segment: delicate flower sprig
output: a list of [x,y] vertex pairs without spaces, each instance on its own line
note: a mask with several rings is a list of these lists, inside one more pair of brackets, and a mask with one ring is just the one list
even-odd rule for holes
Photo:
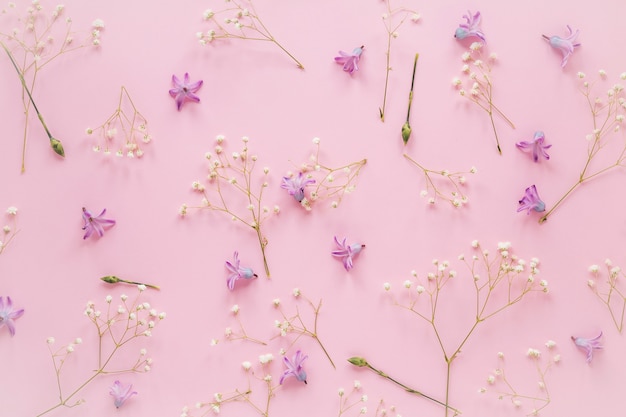
[[[97,153],[102,151],[105,156],[109,156],[114,151],[116,156],[121,157],[125,156],[131,159],[135,157],[139,158],[143,156],[144,151],[141,145],[151,143],[152,137],[148,132],[146,118],[138,111],[131,97],[126,88],[122,85],[119,97],[117,108],[105,122],[95,128],[86,128],[86,134],[90,136],[95,134],[97,142],[93,147],[93,151]],[[123,133],[118,136],[118,130]]]
[[453,84],[458,90],[459,94],[477,105],[488,114],[495,137],[498,153],[502,154],[501,148],[494,118],[495,114],[499,114],[511,128],[515,130],[515,126],[512,122],[493,102],[493,91],[494,87],[491,75],[493,62],[496,60],[496,53],[491,53],[487,60],[483,60],[482,54],[483,44],[479,42],[474,42],[462,56],[462,61],[466,63],[461,67],[461,74],[465,81],[458,77],[453,78]]
[[600,267],[594,264],[589,267],[589,271],[594,277],[587,281],[587,285],[608,309],[612,320],[617,330],[621,333],[624,327],[624,323],[626,311],[626,284],[624,284],[626,275],[619,266],[613,265],[612,261],[607,258],[604,263],[607,271],[608,279],[602,283],[598,283],[601,279]]
[[[408,154],[403,154],[404,157],[421,170],[426,181],[426,189],[421,191],[420,195],[424,198],[427,198],[428,203],[432,205],[436,203],[437,199],[441,199],[450,203],[455,207],[462,207],[470,201],[467,196],[463,191],[463,187],[466,183],[466,175],[474,174],[478,171],[475,167],[471,167],[469,171],[451,172],[447,170],[434,170],[426,168],[412,158]],[[441,178],[444,184],[445,188],[441,186],[436,186],[437,178]]]
[[6,209],[6,214],[9,218],[9,222],[2,227],[2,236],[0,239],[0,256],[11,242],[19,231],[17,227],[17,215],[18,211],[17,207],[11,206]]
[[[226,327],[224,331],[224,335],[225,339],[230,341],[239,340],[246,340],[258,344],[263,345],[267,345],[267,343],[259,339],[254,338],[249,336],[246,331],[242,322],[240,313],[241,309],[239,305],[236,304],[231,307],[230,311],[235,318],[239,329],[234,331],[232,327]],[[211,345],[216,346],[219,342],[219,338],[215,338],[211,340]]]
[[[344,388],[338,388],[339,404],[339,408],[338,417],[340,417],[345,414],[350,410],[356,407],[360,406],[359,410],[357,415],[362,415],[366,413],[367,409],[366,404],[368,400],[368,396],[362,392],[362,386],[360,381],[355,380],[352,389],[347,395]],[[357,399],[350,401],[353,396],[359,397]]]
[[183,216],[187,215],[188,208],[212,210],[226,214],[231,220],[240,222],[254,231],[257,236],[263,259],[266,276],[271,277],[265,251],[268,241],[262,229],[263,222],[268,219],[272,212],[276,214],[280,211],[278,206],[274,206],[273,211],[263,204],[263,195],[265,188],[270,185],[265,179],[269,173],[269,168],[263,168],[263,177],[259,178],[255,177],[255,170],[258,157],[254,154],[250,155],[248,145],[249,137],[242,137],[243,147],[241,152],[232,152],[230,157],[224,152],[225,137],[219,134],[215,151],[216,157],[210,151],[204,155],[209,164],[209,170],[208,179],[205,184],[199,181],[193,181],[192,190],[202,194],[203,198],[200,206],[189,207],[185,203],[178,212]]
[[[278,42],[261,20],[254,7],[252,0],[228,0],[226,9],[215,11],[208,9],[203,12],[203,19],[211,24],[211,28],[205,32],[197,32],[196,35],[201,45],[205,45],[212,42],[217,39],[237,39],[267,42],[273,43],[289,56],[296,64],[299,69],[305,69],[299,60],[294,57],[282,44]],[[226,16],[223,20],[219,19],[220,16]]]
[[410,118],[411,108],[413,97],[414,83],[416,71],[417,62],[420,54],[416,53],[414,61],[411,86],[409,95],[407,115],[406,121],[402,127],[401,132],[401,136],[405,145],[407,144],[412,132],[412,129],[410,125]]
[[[621,150],[615,153],[616,157],[610,165],[592,170],[592,162],[596,157],[613,139],[619,136],[615,134],[620,131],[626,115],[626,96],[623,85],[619,83],[615,84],[607,90],[606,96],[602,97],[594,94],[592,88],[595,83],[586,81],[584,73],[579,72],[578,76],[582,81],[581,91],[586,100],[592,117],[593,129],[586,137],[588,144],[586,161],[576,181],[554,205],[539,220],[540,224],[546,221],[549,217],[566,199],[569,195],[585,182],[615,168],[626,167],[626,141],[622,146]],[[606,72],[600,69],[600,78],[606,78]],[[619,76],[621,81],[626,80],[626,71]],[[608,152],[615,152],[613,148]]]
[[147,284],[139,282],[125,280],[120,278],[119,277],[110,275],[111,276],[106,276],[99,278],[103,281],[107,283],[112,284],[123,283],[133,285],[143,285],[149,288],[160,290],[160,287],[155,285]]
[[56,375],[58,403],[38,414],[37,417],[47,414],[60,407],[70,408],[83,403],[85,399],[76,399],[77,395],[96,378],[102,375],[112,374],[141,373],[147,372],[151,370],[152,359],[146,356],[147,352],[144,348],[138,350],[137,359],[124,367],[119,367],[117,357],[128,357],[128,351],[142,339],[151,336],[154,329],[161,320],[165,319],[167,313],[163,312],[158,313],[148,302],[143,302],[141,297],[147,286],[137,285],[138,293],[132,300],[125,294],[120,295],[120,302],[116,309],[113,304],[113,297],[109,295],[105,299],[106,306],[104,311],[99,310],[93,301],[88,302],[84,311],[85,315],[95,328],[98,340],[97,345],[97,361],[93,366],[90,376],[68,393],[64,388],[62,374],[67,359],[84,340],[76,338],[73,342],[54,350],[55,339],[50,337],[47,342]]

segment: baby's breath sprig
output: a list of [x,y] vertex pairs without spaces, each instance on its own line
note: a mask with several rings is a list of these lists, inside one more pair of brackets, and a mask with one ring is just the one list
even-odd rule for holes
[[[201,45],[205,45],[217,39],[237,39],[270,42],[273,43],[289,56],[297,65],[298,68],[305,69],[299,60],[294,57],[284,46],[279,43],[262,21],[255,10],[252,0],[227,0],[228,8],[218,11],[214,11],[208,8],[203,14],[203,19],[211,23],[212,28],[205,32],[197,32],[196,35]],[[221,16],[227,16],[222,20],[217,18]]]
[[150,337],[158,322],[167,317],[164,312],[158,313],[149,303],[141,301],[141,296],[147,287],[143,285],[137,285],[138,293],[131,302],[126,294],[120,295],[120,303],[117,308],[113,307],[113,297],[109,295],[105,299],[106,307],[104,312],[98,309],[93,301],[88,302],[84,311],[85,315],[96,329],[98,338],[97,348],[98,352],[97,359],[90,376],[69,393],[64,390],[61,372],[66,364],[67,359],[83,341],[80,337],[68,344],[57,349],[52,348],[55,342],[53,337],[48,338],[47,342],[56,375],[58,403],[38,414],[37,417],[42,416],[58,408],[63,407],[71,408],[86,401],[76,397],[84,388],[100,375],[129,373],[141,373],[151,371],[152,358],[146,357],[147,352],[145,348],[139,349],[136,360],[125,367],[119,368],[112,365],[113,360],[119,356],[129,357],[121,354],[136,346],[135,340]]
[[[502,154],[501,148],[494,118],[494,114],[500,115],[513,130],[515,126],[511,121],[493,102],[493,85],[491,76],[492,64],[497,58],[495,53],[490,54],[486,62],[482,58],[482,49],[484,45],[479,42],[475,42],[470,45],[469,50],[462,55],[462,59],[465,63],[461,70],[462,76],[466,78],[464,82],[458,77],[453,78],[453,84],[458,90],[459,94],[476,104],[488,114],[494,132],[498,153]],[[465,88],[462,87],[466,84]]]
[[[224,331],[224,335],[225,339],[230,341],[237,340],[246,340],[258,344],[263,345],[267,345],[267,343],[263,341],[249,336],[246,331],[242,322],[240,313],[241,309],[239,305],[236,304],[231,307],[230,311],[235,318],[239,329],[234,331],[232,327],[227,327]],[[213,339],[212,345],[216,345],[219,341],[219,339]]]
[[[626,310],[626,290],[624,282],[626,275],[619,266],[613,265],[612,261],[607,258],[604,262],[607,272],[608,277],[607,281],[602,284],[597,283],[601,279],[600,267],[594,264],[589,267],[589,272],[593,275],[593,279],[587,280],[587,285],[609,310],[613,322],[617,330],[621,333],[624,327],[624,322]],[[600,284],[603,287],[599,288]]]
[[[367,408],[366,404],[368,400],[368,396],[363,392],[361,383],[357,380],[355,380],[351,391],[346,394],[345,389],[341,388],[338,389],[339,401],[339,408],[338,417],[345,415],[349,411],[357,407],[360,409],[356,415],[362,415],[367,413]],[[358,397],[355,399],[352,397]]]
[[[579,72],[578,76],[582,81],[581,91],[587,102],[592,117],[593,129],[586,137],[588,144],[586,161],[576,181],[554,205],[539,220],[540,224],[545,222],[548,218],[564,201],[574,191],[585,182],[615,168],[626,167],[626,142],[625,140],[620,151],[614,152],[616,156],[609,165],[592,170],[592,161],[617,135],[620,131],[626,115],[626,96],[623,85],[619,83],[615,84],[608,89],[605,98],[595,94],[592,90],[595,82],[588,82],[584,73]],[[605,71],[599,70],[600,79],[605,80],[607,76]],[[626,71],[619,76],[621,81],[626,80]],[[615,151],[612,147],[611,153]]]
[[6,214],[9,218],[9,221],[2,228],[2,236],[0,239],[0,253],[1,255],[4,251],[12,241],[19,230],[17,227],[17,215],[18,211],[17,207],[11,206],[6,209]]
[[[147,120],[137,109],[131,97],[126,88],[122,85],[118,102],[117,108],[106,121],[96,128],[86,128],[87,135],[91,135],[96,134],[97,142],[93,147],[94,152],[98,152],[102,151],[104,155],[110,155],[113,150],[118,157],[128,156],[128,158],[141,157],[144,153],[141,144],[146,144],[150,142],[152,138],[147,129]],[[114,143],[118,134],[118,127],[123,133],[123,139],[118,143]]]

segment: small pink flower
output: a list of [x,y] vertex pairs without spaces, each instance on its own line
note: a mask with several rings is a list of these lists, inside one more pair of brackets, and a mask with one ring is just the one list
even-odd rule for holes
[[462,16],[466,21],[466,23],[459,24],[459,26],[456,30],[454,35],[456,39],[461,40],[467,38],[475,37],[480,39],[484,43],[486,43],[486,39],[484,34],[479,26],[481,21],[480,11],[473,15],[468,9],[468,14]]
[[17,310],[13,309],[13,304],[11,299],[8,295],[6,298],[6,304],[0,295],[0,328],[6,325],[11,335],[14,336],[15,332],[15,326],[14,321],[23,315],[24,309]]
[[351,74],[359,69],[358,66],[359,60],[365,46],[361,46],[353,49],[352,53],[347,53],[343,51],[339,51],[339,56],[334,58],[336,62],[343,65],[343,70]]
[[575,48],[580,46],[581,44],[575,42],[578,36],[580,31],[577,29],[575,33],[568,24],[567,27],[569,33],[566,38],[562,38],[558,36],[553,36],[549,37],[545,35],[542,35],[543,38],[549,42],[552,47],[561,51],[563,56],[561,64],[561,67],[565,67],[571,54],[573,53]]
[[201,80],[191,83],[190,78],[188,73],[185,73],[182,81],[175,75],[172,76],[172,83],[174,88],[170,89],[169,93],[171,97],[175,98],[177,109],[180,111],[185,101],[200,102],[199,98],[195,93],[199,90],[203,83],[203,80]]
[[516,143],[516,146],[521,150],[527,152],[531,151],[532,153],[534,162],[538,162],[540,155],[549,161],[550,157],[545,150],[548,149],[553,145],[545,145],[545,136],[542,131],[538,131],[534,133],[534,138],[530,141],[521,141]]
[[132,384],[125,386],[121,384],[119,380],[116,380],[110,388],[110,393],[114,398],[114,404],[116,408],[120,408],[131,396],[137,394],[137,391],[132,391]]
[[353,267],[353,258],[366,246],[363,244],[357,244],[347,245],[345,238],[340,242],[335,235],[334,240],[339,249],[332,251],[332,255],[342,259],[343,264],[346,271],[350,271]]
[[594,350],[602,349],[604,347],[600,344],[599,339],[603,336],[601,331],[600,334],[594,338],[588,339],[580,337],[576,337],[572,336],[571,338],[577,347],[586,352],[586,362],[589,363],[592,361],[593,355]]
[[294,376],[298,380],[307,384],[307,377],[306,373],[303,369],[302,364],[308,357],[308,356],[302,354],[301,350],[297,350],[295,354],[291,360],[285,356],[283,360],[287,368],[283,373],[280,378],[279,383],[282,385],[286,377]]
[[545,203],[541,200],[539,196],[535,185],[533,185],[527,188],[526,188],[524,197],[519,201],[519,206],[517,212],[527,210],[527,216],[533,210],[539,212],[545,211]]
[[225,267],[230,273],[227,279],[227,285],[230,290],[234,290],[235,282],[240,279],[250,279],[259,277],[251,268],[245,267],[240,266],[240,261],[238,258],[238,251],[234,251],[234,257],[233,262],[227,261],[225,263]]
[[84,207],[82,209],[83,213],[82,214],[84,222],[83,230],[85,230],[85,233],[83,239],[86,239],[90,237],[95,230],[101,238],[104,233],[104,226],[108,227],[112,226],[116,224],[115,220],[107,219],[103,217],[106,212],[106,209],[103,209],[101,213],[95,217]]
[[294,197],[295,201],[301,202],[305,199],[305,187],[315,183],[315,180],[311,178],[307,178],[302,172],[299,172],[297,176],[293,177],[283,177],[281,185],[281,188],[287,190],[288,194]]

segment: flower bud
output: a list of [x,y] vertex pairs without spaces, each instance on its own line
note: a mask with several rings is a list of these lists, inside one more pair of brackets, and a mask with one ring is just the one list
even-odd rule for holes
[[54,152],[63,157],[65,156],[64,150],[62,145],[60,141],[57,139],[51,138],[50,141],[51,146]]
[[404,144],[406,145],[411,135],[412,131],[412,129],[408,121],[402,126],[402,128],[401,133]]
[[369,365],[365,358],[359,357],[353,357],[348,359],[348,362],[358,367],[364,367],[369,366]]
[[104,276],[106,277],[102,277],[101,280],[107,283],[114,284],[121,282],[119,281],[121,280],[117,277],[115,276]]

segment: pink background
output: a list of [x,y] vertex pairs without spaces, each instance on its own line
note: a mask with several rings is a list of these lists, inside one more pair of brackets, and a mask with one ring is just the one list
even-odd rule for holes
[[[62,374],[69,388],[92,370],[97,338],[82,310],[89,299],[102,306],[106,295],[134,294],[133,287],[112,287],[98,280],[104,274],[159,284],[163,290],[146,292],[146,300],[168,316],[144,343],[154,361],[150,373],[99,377],[77,396],[87,401],[77,408],[54,411],[50,416],[179,415],[182,408],[247,385],[241,361],[257,363],[259,354],[273,353],[276,359],[269,369],[276,381],[283,369],[278,352],[287,340],[272,339],[268,346],[223,339],[224,327],[237,327],[229,308],[238,303],[246,331],[266,341],[276,334],[273,298],[281,298],[287,312],[299,311],[310,321],[312,317],[305,304],[290,295],[295,286],[314,302],[323,299],[318,332],[338,367],[333,369],[313,339],[302,338],[295,347],[307,353],[308,386],[291,380],[276,392],[269,415],[338,415],[338,387],[349,391],[354,379],[361,380],[370,416],[381,398],[403,416],[442,415],[443,408],[408,394],[374,374],[347,364],[346,359],[358,354],[404,383],[440,399],[445,396],[445,364],[430,328],[393,305],[382,284],[389,281],[396,296],[413,269],[422,277],[432,270],[431,259],[447,259],[460,274],[451,291],[442,293],[444,332],[455,341],[473,319],[463,302],[469,277],[456,256],[470,253],[470,242],[476,238],[493,253],[498,241],[512,241],[514,253],[523,258],[539,257],[541,274],[550,284],[550,295],[535,294],[478,328],[453,366],[450,403],[468,416],[526,415],[530,402],[518,410],[497,400],[495,393],[477,394],[497,363],[496,352],[505,351],[507,375],[525,392],[538,393],[526,349],[534,346],[547,354],[546,340],[556,340],[562,361],[545,376],[552,401],[541,415],[610,415],[622,407],[625,340],[612,323],[608,311],[587,287],[588,267],[607,258],[624,265],[623,170],[616,170],[584,185],[541,227],[536,214],[515,213],[525,188],[535,183],[548,208],[573,184],[585,160],[591,116],[578,87],[577,70],[595,79],[600,68],[609,74],[601,95],[626,69],[621,53],[626,35],[624,1],[601,0],[591,3],[531,0],[523,3],[394,0],[392,4],[418,10],[422,17],[419,23],[405,22],[393,42],[386,122],[377,117],[384,87],[386,35],[381,18],[385,3],[377,0],[312,1],[258,0],[257,11],[276,38],[306,66],[302,72],[273,44],[233,40],[200,47],[194,33],[210,28],[201,18],[205,8],[221,9],[220,1],[150,2],[67,0],[65,14],[73,18],[75,30],[87,30],[96,17],[106,22],[99,50],[89,48],[60,57],[40,73],[34,97],[52,131],[64,144],[67,158],[60,160],[50,151],[45,134],[32,112],[25,173],[20,173],[23,120],[20,83],[6,56],[0,58],[2,134],[0,207],[18,206],[19,233],[0,257],[0,294],[26,310],[12,339],[6,328],[0,330],[0,416],[33,416],[57,402],[54,374],[45,340],[52,335],[60,346],[80,336],[84,341],[69,358]],[[181,203],[200,204],[190,184],[206,175],[205,152],[213,150],[216,134],[226,135],[228,152],[239,150],[241,136],[250,136],[250,151],[259,155],[259,166],[271,167],[265,203],[282,207],[280,214],[264,223],[272,278],[266,280],[255,235],[217,212],[201,211],[182,219],[177,212]],[[504,155],[496,154],[488,116],[456,93],[450,81],[459,74],[464,47],[452,36],[467,8],[481,11],[488,52],[497,52],[494,100],[517,125],[513,131],[497,118]],[[367,158],[356,188],[336,210],[323,203],[306,213],[279,187],[281,176],[310,155],[313,137],[321,138],[323,160],[335,166]],[[147,121],[153,140],[139,161],[92,153],[93,140],[83,132],[100,123],[115,109],[121,84],[125,86]],[[419,194],[425,186],[423,175],[401,156],[405,152],[432,169],[478,170],[465,187],[470,203],[460,210],[440,202],[431,208]],[[203,79],[199,104],[187,103],[179,113],[168,93],[172,75]],[[564,35],[566,23],[581,31],[581,44],[563,70],[559,54],[540,38],[542,33]],[[224,264],[234,251],[262,277],[228,292]],[[82,206],[98,214],[103,207],[118,223],[101,238],[82,239]],[[334,234],[368,245],[348,274],[332,255]],[[545,131],[551,159],[537,164],[513,145],[518,140],[530,140],[537,129]],[[420,52],[411,122],[414,134],[405,148],[399,134],[405,115],[414,53]],[[593,337],[602,330],[604,347],[589,366],[570,340],[571,335]],[[332,61],[338,50],[347,50],[365,44],[359,70],[351,77]],[[116,412],[107,390],[117,377],[140,392]],[[246,404],[225,404],[223,415],[256,415]],[[0,31],[11,30],[2,16]],[[41,0],[47,11],[55,4]]]

